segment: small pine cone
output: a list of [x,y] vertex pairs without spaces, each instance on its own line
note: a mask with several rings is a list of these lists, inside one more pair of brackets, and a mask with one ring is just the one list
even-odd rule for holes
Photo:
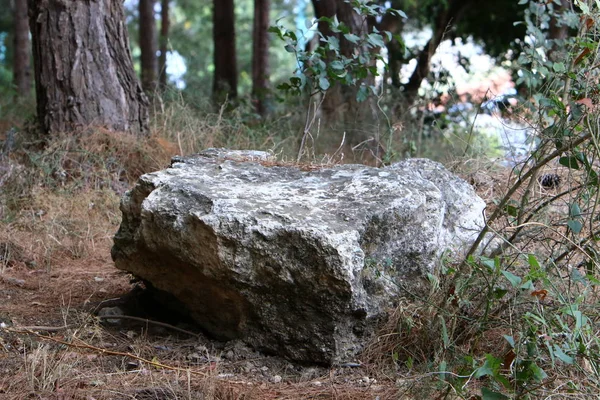
[[561,182],[561,179],[559,175],[555,174],[544,174],[539,177],[538,180],[541,186],[547,189],[551,189],[558,188]]

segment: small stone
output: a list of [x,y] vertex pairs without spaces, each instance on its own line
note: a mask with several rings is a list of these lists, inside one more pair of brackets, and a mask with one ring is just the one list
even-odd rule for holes
[[243,367],[243,368],[246,373],[250,373],[255,367],[253,363],[249,362],[247,362]]
[[98,316],[102,319],[106,321],[107,323],[115,325],[120,323],[122,319],[116,318],[109,318],[107,317],[116,316],[120,316],[124,315],[124,314],[123,310],[119,307],[104,307],[98,312]]
[[139,363],[136,361],[128,361],[126,365],[126,369],[129,371],[134,370],[138,368],[139,368]]
[[278,375],[276,375],[272,377],[271,380],[274,383],[280,383],[282,381],[282,377]]
[[318,381],[314,381],[313,383],[312,381],[312,385],[318,387],[322,386],[322,382]]

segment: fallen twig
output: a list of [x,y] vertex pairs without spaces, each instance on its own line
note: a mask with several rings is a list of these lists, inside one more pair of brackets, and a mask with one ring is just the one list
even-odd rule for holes
[[155,325],[163,327],[183,333],[192,336],[196,337],[200,337],[200,335],[196,333],[165,323],[151,320],[139,317],[123,315],[107,315],[105,316],[97,316],[97,318],[102,320],[115,319],[123,319],[132,320]]
[[72,343],[49,336],[40,334],[31,330],[11,328],[6,328],[6,330],[14,333],[29,334],[33,335],[41,339],[49,341],[74,348],[92,350],[104,354],[125,357],[137,360],[159,368],[188,373],[205,377],[210,375],[204,372],[193,370],[189,368],[184,368],[163,364],[157,361],[145,359],[145,358],[129,353],[100,348],[86,343],[80,340],[81,344]]

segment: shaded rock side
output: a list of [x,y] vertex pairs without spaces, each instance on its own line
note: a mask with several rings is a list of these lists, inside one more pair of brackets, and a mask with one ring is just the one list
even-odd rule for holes
[[190,316],[215,337],[225,340],[240,339],[260,350],[281,355],[293,360],[328,364],[351,360],[361,349],[403,290],[417,287],[421,276],[435,269],[443,250],[458,251],[473,240],[483,225],[482,211],[485,205],[468,184],[452,175],[439,164],[428,160],[411,160],[382,169],[356,165],[300,169],[296,167],[275,165],[266,153],[212,149],[191,157],[175,157],[169,169],[144,175],[122,199],[123,220],[115,239],[112,255],[117,267],[150,282],[156,289],[169,293],[186,306]]

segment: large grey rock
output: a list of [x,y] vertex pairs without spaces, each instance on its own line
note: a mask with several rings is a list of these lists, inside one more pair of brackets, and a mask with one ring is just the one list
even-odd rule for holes
[[141,277],[160,291],[168,292],[186,306],[191,316],[209,332],[221,339],[241,339],[260,350],[276,353],[295,360],[323,363],[348,361],[360,351],[381,319],[405,290],[416,290],[423,275],[434,270],[443,251],[459,251],[473,240],[483,225],[483,202],[468,184],[452,175],[439,164],[428,160],[410,160],[381,169],[357,165],[342,165],[324,168],[275,165],[267,153],[213,150],[192,157],[174,158],[170,168],[142,176],[136,185],[122,200],[123,221],[116,236],[112,254],[117,267]]

